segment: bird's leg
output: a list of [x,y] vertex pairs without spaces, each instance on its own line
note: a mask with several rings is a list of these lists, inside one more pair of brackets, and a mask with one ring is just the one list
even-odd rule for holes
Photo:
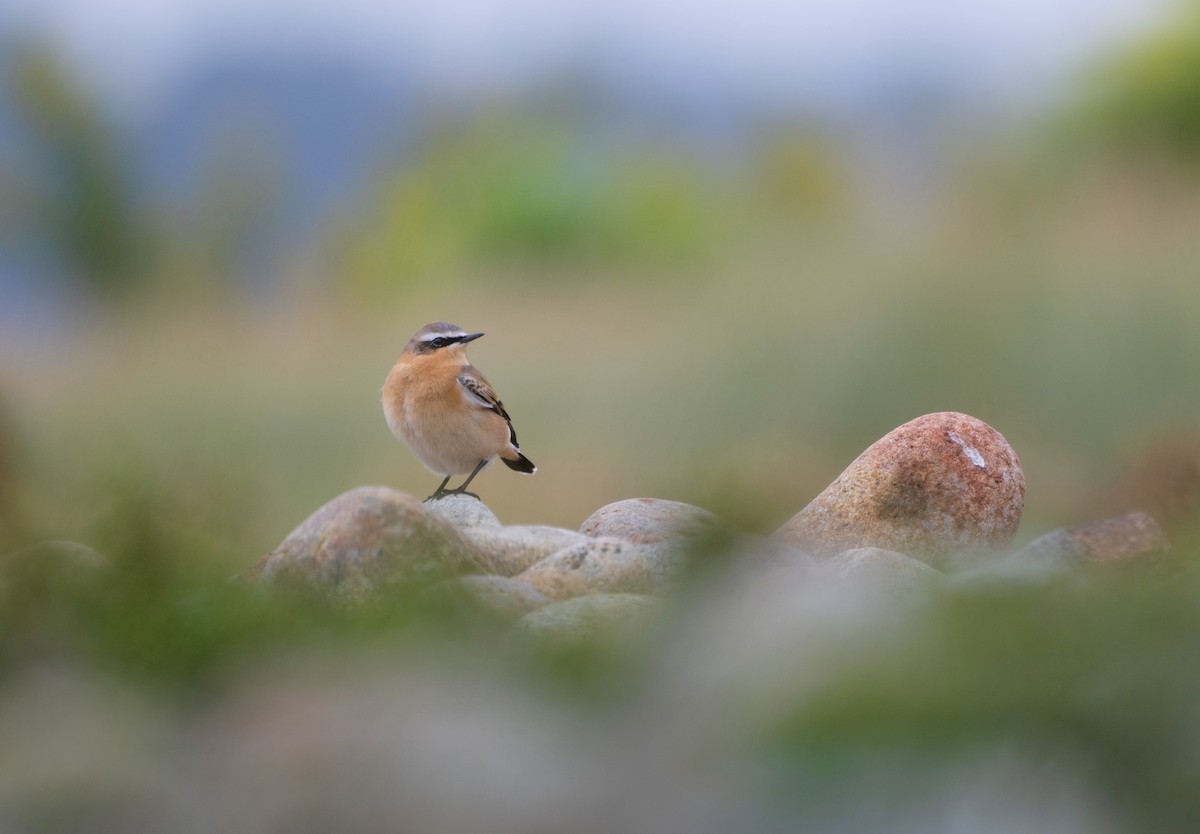
[[445,491],[443,495],[468,495],[480,500],[478,495],[467,491],[467,487],[473,479],[484,467],[489,460],[485,459],[480,461],[464,482],[464,483],[457,488],[452,490]]
[[446,477],[432,495],[425,499],[425,503],[434,500],[439,499],[448,493],[444,489],[451,476],[447,475]]

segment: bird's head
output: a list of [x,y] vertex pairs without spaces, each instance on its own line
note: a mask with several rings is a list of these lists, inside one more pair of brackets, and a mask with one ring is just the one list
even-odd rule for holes
[[417,355],[428,355],[439,351],[454,350],[462,350],[465,344],[484,335],[483,333],[468,334],[461,327],[445,322],[433,322],[419,329],[410,339],[405,348],[405,352]]

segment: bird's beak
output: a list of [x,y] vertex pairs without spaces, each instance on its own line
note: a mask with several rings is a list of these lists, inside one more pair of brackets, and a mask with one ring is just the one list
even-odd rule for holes
[[479,338],[485,335],[484,333],[474,333],[462,337],[458,340],[461,345]]

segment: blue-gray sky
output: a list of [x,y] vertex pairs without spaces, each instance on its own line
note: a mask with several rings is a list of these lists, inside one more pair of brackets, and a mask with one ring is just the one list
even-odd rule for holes
[[600,67],[631,83],[706,88],[731,95],[783,100],[836,99],[843,91],[895,72],[913,73],[1005,102],[1053,91],[1094,53],[1153,24],[1171,0],[827,0],[823,2],[756,0],[439,0],[418,3],[359,0],[319,3],[296,0],[9,0],[0,10],[0,26],[49,37],[114,106],[132,113],[151,107],[180,75],[212,55],[227,50],[296,51],[355,61],[380,72],[418,78],[439,92],[471,95],[512,88],[561,68]]

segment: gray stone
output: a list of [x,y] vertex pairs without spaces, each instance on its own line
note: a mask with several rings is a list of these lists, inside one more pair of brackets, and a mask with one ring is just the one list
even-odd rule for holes
[[1135,511],[1120,516],[1049,532],[1015,551],[964,572],[955,578],[954,586],[965,588],[1018,584],[1037,585],[1072,577],[1082,578],[1084,570],[1091,566],[1112,564],[1153,557],[1165,551],[1169,545],[1167,538],[1154,519],[1144,512]]
[[108,564],[106,557],[87,545],[76,542],[63,540],[52,540],[35,544],[0,556],[0,589],[10,582],[18,583],[36,577],[39,583],[49,582],[56,586],[90,582],[99,577]]
[[1056,532],[1062,535],[1049,534],[1031,543],[1026,549],[1034,553],[1045,553],[1058,550],[1076,555],[1090,563],[1113,563],[1162,554],[1170,547],[1167,537],[1154,518],[1142,511],[1133,511],[1122,515],[1080,525]]
[[964,414],[945,412],[926,415],[900,426],[869,447],[816,498],[773,534],[781,541],[818,556],[828,557],[849,549],[872,546],[907,553],[941,567],[961,554],[1002,551],[1010,544],[1020,522],[1026,485],[1019,459],[1002,435],[984,422]]
[[557,641],[571,641],[596,637],[629,638],[641,635],[659,612],[663,603],[655,597],[635,594],[613,593],[582,596],[551,604],[525,615],[517,624],[517,633],[548,638]]
[[439,499],[425,502],[425,506],[434,514],[446,519],[460,529],[472,531],[483,529],[501,528],[501,523],[495,514],[481,500],[468,495],[450,495]]
[[589,542],[589,538],[577,532],[558,527],[539,525],[514,525],[505,527],[474,527],[463,530],[464,535],[473,543],[486,563],[488,572],[502,576],[515,576],[540,561],[570,546]]
[[456,587],[493,612],[507,619],[515,620],[528,613],[550,603],[550,599],[533,587],[531,583],[510,577],[487,575],[475,575],[461,578],[452,582]]
[[902,593],[928,588],[944,577],[942,573],[923,562],[898,552],[875,547],[866,547],[848,550],[826,560],[823,567],[839,579],[848,580],[875,588]]
[[78,542],[63,540],[51,540],[38,543],[4,555],[0,562],[4,568],[15,567],[28,567],[40,562],[74,566],[89,569],[104,567],[109,561],[101,554],[89,546]]
[[342,494],[321,507],[248,571],[245,577],[262,585],[293,582],[311,586],[336,599],[356,600],[380,589],[401,584],[425,584],[458,574],[481,571],[481,561],[472,546],[449,521],[433,512],[417,498],[385,487],[361,487]]
[[1046,584],[1068,578],[1081,576],[1082,558],[1075,550],[1065,530],[1057,530],[1043,536],[1021,549],[995,558],[984,560],[969,568],[951,576],[949,586],[958,589],[980,590],[1010,586],[1033,586]]
[[687,547],[665,543],[650,545],[638,545],[612,538],[594,539],[566,548],[532,566],[518,576],[552,599],[560,600],[588,594],[608,593],[664,594],[669,590],[687,556]]
[[730,531],[729,524],[708,510],[681,502],[652,498],[634,498],[611,503],[596,511],[581,525],[580,532],[593,537],[611,537],[637,544],[652,544],[673,539],[721,535]]

